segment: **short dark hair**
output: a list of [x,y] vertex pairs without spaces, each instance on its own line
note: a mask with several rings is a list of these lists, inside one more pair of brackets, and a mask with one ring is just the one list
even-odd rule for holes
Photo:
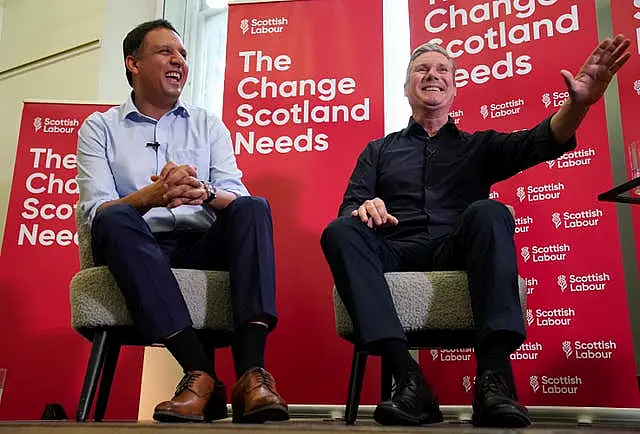
[[[179,35],[179,34],[172,24],[168,21],[163,19],[158,19],[151,21],[145,22],[139,25],[129,32],[123,41],[123,53],[125,61],[126,61],[127,56],[136,54],[136,53],[142,45],[146,34],[157,28],[165,28],[170,30]],[[132,86],[132,74],[126,67],[126,62],[125,64],[125,70],[128,83]]]

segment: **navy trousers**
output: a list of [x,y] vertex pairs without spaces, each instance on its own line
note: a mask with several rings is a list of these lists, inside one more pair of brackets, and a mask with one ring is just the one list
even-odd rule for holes
[[514,350],[521,345],[526,336],[519,295],[516,252],[514,241],[515,222],[508,209],[501,202],[482,200],[473,203],[463,214],[457,228],[450,234],[432,238],[424,228],[415,228],[412,234],[404,228],[402,237],[382,236],[379,231],[370,229],[356,217],[340,217],[329,224],[322,234],[321,245],[333,275],[337,290],[354,324],[358,343],[366,347],[384,339],[406,339],[397,315],[384,272],[406,271],[465,270],[468,274],[469,288],[474,319],[477,328],[476,347],[489,333],[506,332],[509,347]]
[[240,197],[233,201],[223,210],[217,213],[218,218],[206,232],[178,232],[153,234],[141,215],[131,206],[120,204],[107,207],[97,214],[92,225],[92,239],[95,264],[108,266],[122,292],[136,328],[141,336],[154,342],[159,342],[192,324],[188,310],[171,268],[188,268],[206,270],[223,270],[229,272],[232,310],[236,329],[254,318],[266,319],[271,330],[277,322],[275,302],[275,270],[272,223],[270,207],[265,199],[254,197]]

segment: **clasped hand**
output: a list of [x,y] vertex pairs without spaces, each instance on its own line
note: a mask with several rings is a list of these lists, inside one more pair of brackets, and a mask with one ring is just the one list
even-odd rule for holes
[[188,165],[178,165],[173,162],[168,162],[162,169],[160,174],[150,176],[153,183],[149,187],[152,191],[153,201],[159,206],[165,206],[169,208],[173,208],[183,205],[201,205],[206,198],[208,194],[202,183],[197,177],[197,171],[195,167]]
[[380,227],[390,225],[398,225],[398,219],[389,213],[387,211],[383,200],[377,197],[371,200],[367,200],[357,209],[351,212],[352,217],[358,216],[364,224],[366,224],[369,228]]

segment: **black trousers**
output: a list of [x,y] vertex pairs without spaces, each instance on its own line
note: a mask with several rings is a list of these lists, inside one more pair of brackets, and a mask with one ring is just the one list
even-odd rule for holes
[[504,332],[512,351],[521,345],[526,336],[519,295],[516,252],[514,241],[515,222],[509,210],[501,203],[490,200],[482,200],[473,203],[462,215],[459,225],[452,233],[434,238],[430,237],[425,229],[403,230],[404,235],[399,237],[381,235],[379,231],[370,229],[356,217],[340,217],[329,224],[322,234],[321,245],[333,275],[337,289],[354,325],[358,343],[366,347],[384,339],[406,339],[397,315],[384,273],[395,271],[463,270],[467,272],[474,320],[477,329],[476,347],[492,332]]
[[157,343],[192,324],[187,307],[171,268],[188,268],[206,270],[223,270],[229,272],[231,301],[235,329],[258,316],[268,318],[270,330],[277,322],[275,302],[275,270],[272,223],[270,207],[265,199],[254,197],[239,197],[218,213],[218,218],[206,232],[181,232],[153,234],[141,215],[132,206],[117,204],[106,208],[96,215],[92,225],[92,236],[94,259],[97,265],[108,265],[124,297],[133,321],[140,336]]

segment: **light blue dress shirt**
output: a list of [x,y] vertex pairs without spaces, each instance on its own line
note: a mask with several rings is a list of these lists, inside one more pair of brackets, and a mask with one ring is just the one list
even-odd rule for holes
[[[197,176],[214,184],[219,189],[223,189],[241,196],[250,195],[241,180],[242,172],[238,169],[229,132],[220,119],[203,109],[178,101],[175,107],[157,121],[140,113],[137,109],[131,97],[126,102],[105,112],[92,113],[84,122],[78,132],[77,164],[80,198],[78,206],[84,218],[91,224],[98,208],[103,203],[124,197],[150,184],[150,177],[159,173],[167,162],[171,161],[177,164],[189,164],[197,168]],[[164,232],[176,230],[206,230],[216,218],[210,206],[197,206],[183,205],[172,209],[161,207],[153,208],[143,216],[153,232]],[[146,143],[159,143],[156,151]]]

